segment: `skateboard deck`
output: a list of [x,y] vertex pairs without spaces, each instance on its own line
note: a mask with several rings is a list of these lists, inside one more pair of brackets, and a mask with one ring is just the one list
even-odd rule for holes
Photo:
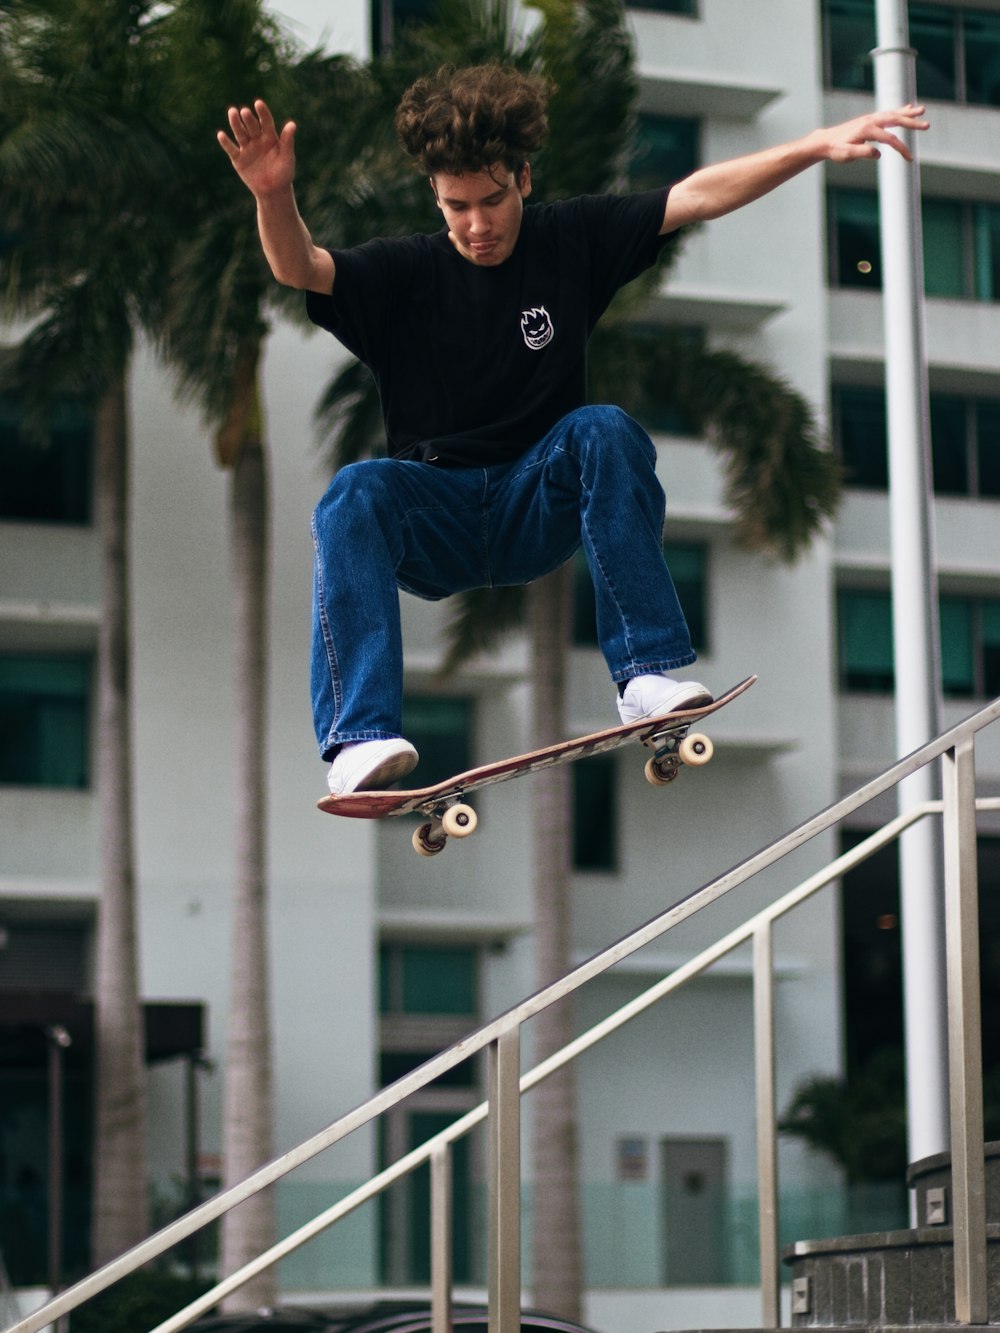
[[758,678],[753,674],[705,705],[614,727],[523,754],[485,764],[430,786],[406,790],[396,789],[360,791],[338,796],[328,795],[317,802],[319,810],[342,817],[375,819],[419,812],[429,818],[413,832],[414,849],[428,857],[442,851],[449,837],[465,837],[473,832],[478,821],[474,810],[463,802],[469,792],[555,765],[614,750],[636,739],[653,752],[645,765],[646,778],[654,785],[665,785],[677,777],[682,765],[701,766],[710,760],[714,749],[709,737],[691,730],[694,725],[716,712],[750,688]]

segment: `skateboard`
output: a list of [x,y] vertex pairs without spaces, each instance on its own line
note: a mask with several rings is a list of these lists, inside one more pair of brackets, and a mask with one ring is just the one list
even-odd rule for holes
[[683,766],[699,767],[709,762],[715,748],[707,735],[691,731],[692,726],[722,708],[750,688],[758,677],[751,675],[706,705],[672,712],[656,719],[648,718],[562,742],[534,751],[485,764],[430,786],[408,790],[359,791],[338,796],[328,795],[317,802],[320,811],[351,818],[375,819],[419,812],[429,818],[413,832],[412,845],[421,856],[434,856],[444,849],[449,837],[460,838],[473,834],[478,822],[475,810],[464,802],[466,793],[555,765],[614,750],[636,739],[652,752],[645,765],[645,776],[652,785],[663,786],[675,780]]

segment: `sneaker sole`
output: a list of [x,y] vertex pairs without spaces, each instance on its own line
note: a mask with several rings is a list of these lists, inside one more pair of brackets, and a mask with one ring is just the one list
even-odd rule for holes
[[709,692],[705,691],[674,703],[671,708],[664,712],[651,711],[624,721],[622,725],[631,725],[636,722],[641,722],[663,717],[668,717],[673,713],[706,706],[714,702],[713,696]]
[[380,764],[362,780],[355,790],[362,791],[381,790],[402,778],[412,771],[418,761],[417,757],[411,753],[402,753],[390,757]]

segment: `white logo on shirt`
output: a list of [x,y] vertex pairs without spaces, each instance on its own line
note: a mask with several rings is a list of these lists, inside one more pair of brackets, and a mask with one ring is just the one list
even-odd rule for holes
[[539,350],[545,347],[552,339],[554,335],[554,327],[550,316],[544,306],[537,306],[522,312],[520,324],[525,343],[531,350]]

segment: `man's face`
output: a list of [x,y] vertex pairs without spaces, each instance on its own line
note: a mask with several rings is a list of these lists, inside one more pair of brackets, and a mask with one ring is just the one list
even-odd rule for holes
[[461,255],[477,265],[492,266],[501,264],[511,255],[520,232],[524,200],[531,191],[530,166],[526,163],[518,175],[498,163],[490,169],[459,175],[437,174],[430,179],[437,203],[448,227],[450,240]]

